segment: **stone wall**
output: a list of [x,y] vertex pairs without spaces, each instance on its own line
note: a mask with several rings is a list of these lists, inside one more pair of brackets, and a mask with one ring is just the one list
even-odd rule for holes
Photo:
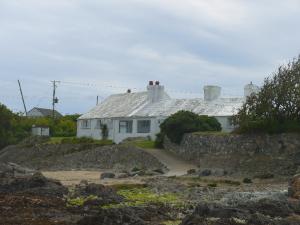
[[221,134],[186,134],[183,139],[180,145],[173,144],[167,138],[164,144],[166,148],[183,158],[197,164],[202,168],[211,168],[224,169],[230,173],[239,174],[247,174],[260,175],[270,173],[276,175],[291,175],[296,173],[299,168],[300,171],[300,134],[261,135],[251,135]]

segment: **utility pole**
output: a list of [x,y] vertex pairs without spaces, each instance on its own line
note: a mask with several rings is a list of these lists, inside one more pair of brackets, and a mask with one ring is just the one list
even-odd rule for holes
[[26,117],[27,115],[27,111],[25,102],[22,90],[20,81],[18,79],[18,83],[21,96],[23,104],[23,105],[25,112]]
[[53,85],[53,91],[52,106],[52,118],[55,119],[55,104],[58,103],[58,98],[56,97],[56,93],[57,83],[61,82],[59,81],[53,80],[55,81],[51,81]]
[[99,100],[99,96],[97,95],[96,105],[98,105]]

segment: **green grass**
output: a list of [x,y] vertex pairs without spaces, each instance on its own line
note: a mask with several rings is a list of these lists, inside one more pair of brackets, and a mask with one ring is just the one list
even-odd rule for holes
[[[63,138],[64,140],[66,137],[52,137],[45,143],[48,144],[60,144]],[[67,137],[68,138],[70,139],[74,137]]]
[[103,146],[106,145],[112,145],[113,143],[113,141],[111,140],[96,140],[89,138],[81,137],[83,138],[71,137],[52,137],[45,143],[48,144],[95,144]]
[[146,188],[147,186],[147,184],[139,183],[122,183],[118,184],[113,184],[108,186],[110,187],[117,191],[123,190],[138,189]]
[[151,149],[155,148],[155,142],[150,140],[137,140],[130,142],[135,146],[139,148],[147,149]]
[[200,135],[212,135],[223,136],[230,135],[231,133],[219,131],[208,131],[202,132],[204,131],[200,131],[196,132],[193,132],[193,134]]
[[86,201],[91,200],[97,199],[97,196],[89,195],[91,196],[85,197],[80,197],[67,199],[67,207],[79,207],[83,206]]
[[179,220],[174,220],[176,221],[165,221],[161,223],[164,225],[178,225],[183,221]]
[[174,206],[180,207],[182,205],[181,201],[177,195],[171,193],[157,194],[147,188],[135,188],[131,189],[122,189],[117,192],[120,195],[124,197],[125,201],[121,203],[117,204],[112,204],[101,207],[104,208],[120,208],[130,206],[146,206],[150,204],[168,204]]

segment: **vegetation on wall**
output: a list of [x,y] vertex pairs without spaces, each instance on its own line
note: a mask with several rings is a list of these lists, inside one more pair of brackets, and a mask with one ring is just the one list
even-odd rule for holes
[[286,65],[279,67],[278,71],[273,74],[273,76],[265,79],[263,86],[258,94],[254,94],[249,96],[237,115],[233,117],[233,123],[238,127],[236,131],[242,133],[258,133],[256,132],[268,133],[300,132],[300,56]]
[[182,138],[185,133],[189,133],[201,131],[221,131],[221,124],[213,117],[205,116],[201,116],[192,112],[188,111],[179,111],[166,119],[160,126],[161,132],[157,135],[156,142],[156,147],[162,147],[163,140],[166,135],[171,141],[175,143],[180,144]]

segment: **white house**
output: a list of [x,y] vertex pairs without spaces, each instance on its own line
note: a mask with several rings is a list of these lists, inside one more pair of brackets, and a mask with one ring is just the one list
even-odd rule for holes
[[[29,111],[28,110],[27,116],[30,117],[52,117],[53,115],[53,111],[52,109],[48,109],[35,107],[33,108]],[[54,110],[54,114],[55,118],[59,118],[63,116],[58,112],[59,111]]]
[[[204,99],[200,98],[188,99],[173,99],[165,92],[164,87],[157,82],[150,81],[146,91],[142,92],[132,93],[129,91],[126,93],[112,95],[88,112],[79,117],[77,124],[77,137],[87,136],[96,139],[101,139],[101,125],[106,124],[108,129],[108,138],[112,140],[116,143],[120,143],[123,140],[130,137],[150,137],[154,140],[156,135],[160,130],[159,126],[166,118],[180,110],[186,110],[191,111],[200,115],[206,115],[215,117],[220,123],[223,131],[231,131],[233,128],[229,120],[230,117],[235,114],[242,105],[246,97],[238,98],[221,98],[221,88],[217,86],[204,86]],[[244,92],[246,96],[258,91],[258,87],[251,83],[245,86]]]

